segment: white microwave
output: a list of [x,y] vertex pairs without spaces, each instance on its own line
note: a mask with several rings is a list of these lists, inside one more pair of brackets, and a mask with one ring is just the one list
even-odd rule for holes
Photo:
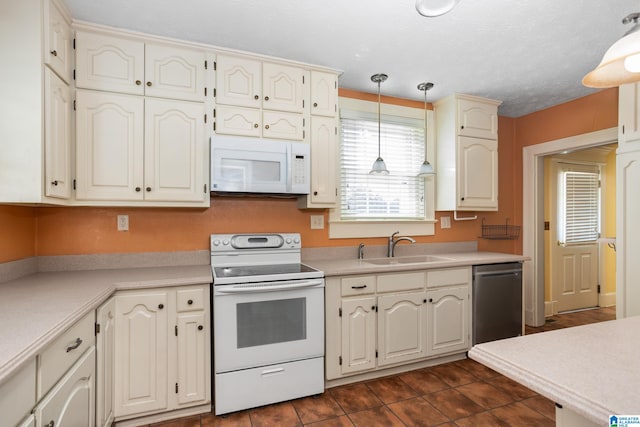
[[310,194],[310,149],[308,144],[295,142],[242,137],[220,136],[214,136],[212,140],[211,155],[211,192],[253,193],[290,194]]

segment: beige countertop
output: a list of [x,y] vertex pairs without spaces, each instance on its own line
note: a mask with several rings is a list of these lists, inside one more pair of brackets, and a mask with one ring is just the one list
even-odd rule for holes
[[[364,274],[373,274],[391,272],[444,268],[485,264],[528,261],[528,257],[518,255],[490,252],[453,252],[449,253],[425,254],[412,254],[408,256],[397,257],[395,264],[393,258],[367,258],[360,260],[356,258],[327,260],[304,260],[305,263],[324,272],[325,277]],[[427,262],[420,262],[421,257],[432,256],[443,259]],[[418,260],[414,263],[405,261],[413,259]],[[375,264],[378,262],[391,262],[388,264]]]
[[523,336],[476,345],[469,351],[469,357],[524,385],[570,410],[600,425],[608,425],[609,415],[632,415],[640,413],[640,344],[640,316]]
[[43,349],[69,327],[89,312],[95,309],[117,290],[123,290],[186,285],[205,284],[213,282],[209,264],[188,266],[158,267],[36,273],[0,284],[0,383]]

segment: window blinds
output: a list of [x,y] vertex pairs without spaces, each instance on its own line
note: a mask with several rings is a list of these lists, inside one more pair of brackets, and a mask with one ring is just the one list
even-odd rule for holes
[[561,241],[568,244],[575,243],[593,242],[597,240],[599,236],[599,200],[600,196],[599,179],[599,173],[595,172],[586,172],[564,171],[563,176],[564,189],[562,201],[564,219],[563,223]]

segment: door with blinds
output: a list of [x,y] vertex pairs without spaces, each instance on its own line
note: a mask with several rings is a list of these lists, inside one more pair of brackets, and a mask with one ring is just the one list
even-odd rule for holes
[[551,249],[550,253],[551,277],[551,299],[556,302],[556,312],[562,312],[598,306],[598,251],[597,240],[600,234],[601,203],[600,180],[600,169],[598,165],[565,163],[553,161],[551,169],[551,208],[550,217],[555,217],[554,226],[551,227]]

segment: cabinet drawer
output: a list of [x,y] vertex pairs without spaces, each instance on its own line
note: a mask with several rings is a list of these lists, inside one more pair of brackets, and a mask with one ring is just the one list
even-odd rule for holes
[[425,272],[412,272],[410,273],[400,273],[379,275],[377,279],[377,291],[381,292],[402,291],[407,290],[424,289],[425,283]]
[[356,276],[354,277],[349,277],[341,279],[341,295],[344,296],[360,295],[367,294],[371,294],[376,292],[376,280],[375,276]]
[[36,368],[35,357],[29,363],[14,374],[0,386],[0,408],[1,420],[0,424],[10,426],[15,426],[28,415],[36,402]]
[[66,331],[44,350],[39,356],[39,365],[37,373],[37,399],[41,399],[68,370],[85,351],[94,344],[95,336],[94,331],[95,317],[95,313],[92,311]]
[[177,305],[177,312],[199,311],[203,310],[208,299],[204,287],[197,287],[199,288],[178,289],[176,293]]
[[468,284],[471,282],[471,270],[470,266],[465,268],[459,268],[435,270],[431,270],[427,271],[427,288],[431,288],[435,287]]

